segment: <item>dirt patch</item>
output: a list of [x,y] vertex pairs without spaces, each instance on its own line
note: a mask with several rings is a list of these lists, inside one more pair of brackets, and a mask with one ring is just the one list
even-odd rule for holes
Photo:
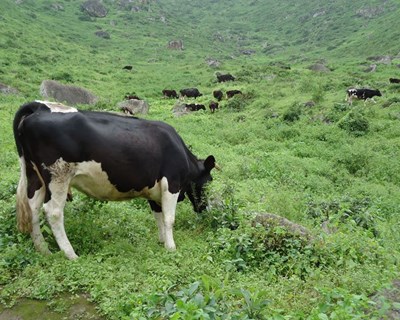
[[27,299],[19,299],[13,307],[9,308],[0,307],[0,320],[36,320],[40,319],[53,320],[75,320],[79,319],[92,320],[103,320],[104,318],[99,315],[94,304],[89,301],[85,295],[69,295],[65,294],[50,301]]

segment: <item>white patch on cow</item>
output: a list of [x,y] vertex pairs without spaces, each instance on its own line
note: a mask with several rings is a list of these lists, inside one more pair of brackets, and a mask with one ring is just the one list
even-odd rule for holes
[[160,182],[155,181],[153,187],[146,187],[142,190],[138,191],[133,190],[126,192],[120,192],[110,181],[106,172],[101,169],[101,164],[95,161],[86,161],[84,162],[74,164],[74,173],[71,182],[71,186],[95,198],[102,200],[125,200],[137,197],[143,197],[147,199],[152,200],[158,203],[161,203],[161,193]]
[[64,105],[60,103],[55,102],[43,101],[37,100],[35,101],[45,105],[49,108],[51,112],[66,113],[74,112],[78,112],[78,110],[76,108]]

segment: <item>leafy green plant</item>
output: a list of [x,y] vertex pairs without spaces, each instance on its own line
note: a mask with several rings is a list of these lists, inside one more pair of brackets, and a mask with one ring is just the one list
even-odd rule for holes
[[302,113],[302,108],[300,103],[295,102],[289,107],[283,115],[283,120],[286,122],[294,122],[300,119],[300,117]]
[[376,224],[380,218],[371,209],[371,199],[366,197],[362,198],[352,198],[346,195],[344,198],[327,201],[315,202],[311,200],[307,204],[307,214],[314,219],[319,224],[326,222],[328,222],[337,228],[340,224],[349,223],[353,223],[357,226],[370,231],[377,237],[378,233]]
[[368,119],[362,114],[362,112],[355,110],[353,110],[348,113],[341,119],[337,122],[338,127],[356,136],[362,136],[368,133],[370,126]]

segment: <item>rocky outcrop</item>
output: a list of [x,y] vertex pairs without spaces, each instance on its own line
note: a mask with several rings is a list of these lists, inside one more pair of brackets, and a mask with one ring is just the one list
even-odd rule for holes
[[109,39],[111,38],[109,33],[105,31],[99,30],[100,31],[96,31],[95,34],[97,36],[104,39]]
[[377,62],[375,63],[388,64],[386,65],[391,64],[392,60],[391,56],[385,55],[381,55],[383,56],[372,56],[367,58],[367,60]]
[[129,99],[121,102],[117,104],[118,108],[125,113],[133,115],[140,114],[148,114],[149,110],[149,105],[146,101],[142,100],[133,99]]
[[3,94],[17,94],[19,91],[16,89],[1,83],[0,84],[0,93]]
[[169,40],[168,47],[169,49],[178,50],[182,50],[184,49],[183,42],[182,40],[171,40],[170,42]]
[[40,87],[40,92],[41,96],[47,99],[53,99],[59,102],[64,102],[67,104],[72,106],[78,104],[94,104],[98,101],[97,97],[87,90],[83,88],[75,86],[65,85],[56,81],[52,80],[44,80]]
[[323,64],[321,63],[318,63],[314,64],[307,68],[309,69],[316,72],[330,72],[331,70]]
[[259,224],[266,228],[273,228],[277,226],[284,227],[289,233],[296,234],[300,236],[308,239],[312,239],[312,236],[309,230],[304,227],[289,220],[283,217],[270,213],[258,213],[252,223],[253,227]]
[[90,16],[99,18],[106,17],[108,12],[107,10],[100,0],[86,0],[81,6],[81,10],[83,11]]

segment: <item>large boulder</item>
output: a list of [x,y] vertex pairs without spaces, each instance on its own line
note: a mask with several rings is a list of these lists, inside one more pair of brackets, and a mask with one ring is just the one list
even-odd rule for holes
[[17,94],[18,92],[18,90],[16,89],[1,83],[0,84],[0,93],[5,94]]
[[81,10],[88,14],[89,16],[94,17],[103,18],[101,17],[106,17],[108,12],[107,10],[100,0],[86,0],[81,6]]
[[259,224],[268,229],[277,227],[277,226],[285,228],[289,232],[308,239],[312,239],[313,238],[311,233],[308,229],[285,218],[271,213],[258,213],[252,222],[252,225],[255,226]]
[[125,113],[133,115],[140,114],[148,114],[149,110],[149,105],[146,101],[142,100],[133,99],[129,99],[121,102],[117,104],[118,108]]
[[94,104],[98,101],[97,97],[86,89],[79,87],[75,86],[65,85],[54,80],[44,80],[40,87],[40,94],[45,98],[50,98],[55,100],[59,102],[64,102],[69,105],[84,104]]
[[308,67],[308,69],[313,71],[316,72],[330,72],[331,70],[322,63],[316,63]]
[[170,42],[169,40],[168,47],[169,49],[178,50],[182,50],[184,49],[183,42],[182,40],[171,40]]
[[100,31],[96,31],[95,34],[97,36],[104,39],[109,39],[111,38],[109,33],[107,31],[99,30]]

